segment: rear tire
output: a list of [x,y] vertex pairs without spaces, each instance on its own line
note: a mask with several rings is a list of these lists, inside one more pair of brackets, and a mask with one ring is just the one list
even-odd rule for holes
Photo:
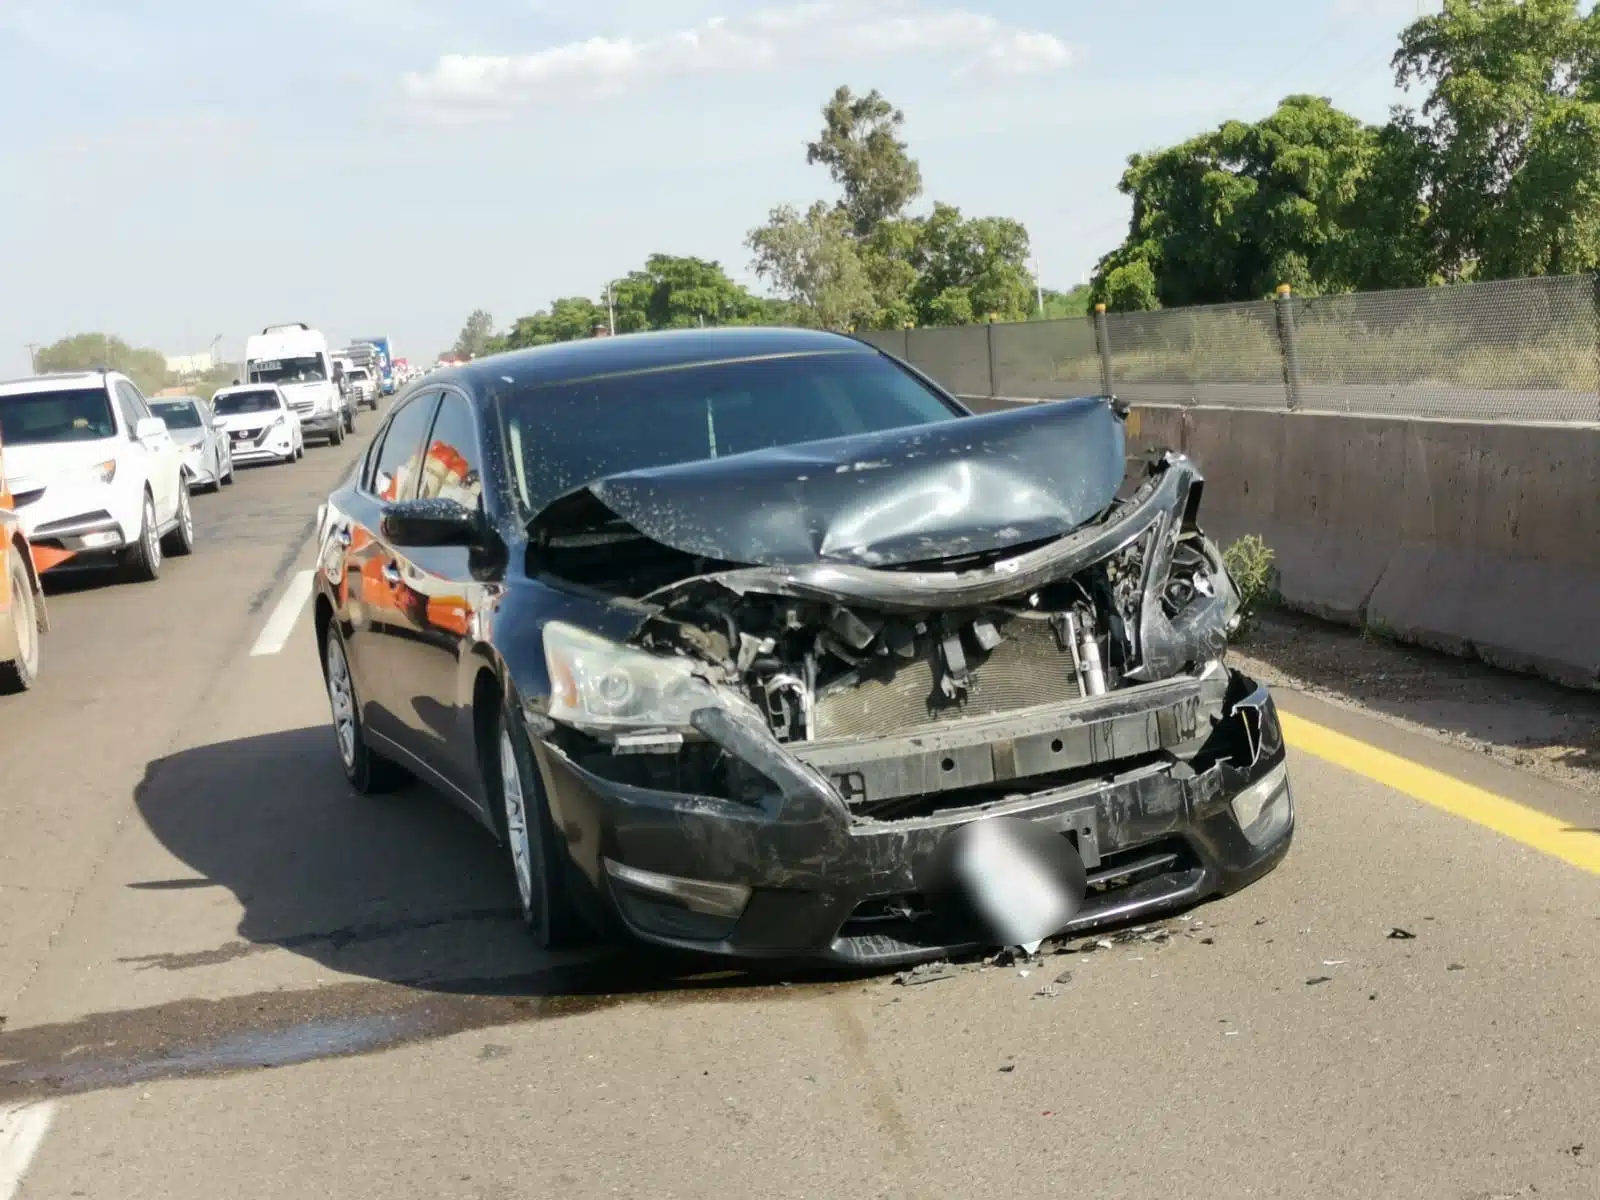
[[183,557],[192,554],[195,544],[195,538],[190,493],[187,479],[180,480],[179,495],[178,525],[166,535],[162,542],[162,549],[167,557]]
[[519,716],[504,704],[493,726],[492,745],[481,748],[485,787],[516,883],[523,921],[539,949],[554,949],[584,944],[595,939],[569,898],[564,855],[555,833],[543,784]]
[[336,744],[346,778],[353,789],[364,795],[377,795],[395,791],[407,785],[413,777],[404,768],[372,751],[368,746],[361,720],[361,708],[343,637],[336,622],[330,622],[325,639],[323,670],[332,715]]
[[14,545],[9,554],[10,563],[8,584],[10,591],[11,614],[18,657],[9,661],[0,661],[0,694],[15,694],[31,689],[38,676],[40,652],[36,600],[29,574]]
[[153,498],[147,490],[144,496],[141,527],[137,542],[123,552],[123,566],[127,577],[134,582],[152,582],[159,578],[162,564],[161,538],[158,533]]

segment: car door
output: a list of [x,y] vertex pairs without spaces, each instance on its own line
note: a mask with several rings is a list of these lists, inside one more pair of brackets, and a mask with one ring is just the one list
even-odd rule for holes
[[[405,736],[428,765],[471,799],[479,790],[471,705],[472,674],[466,661],[491,580],[474,579],[470,551],[463,547],[403,547],[384,543],[382,552],[398,576],[405,601],[407,649],[395,657],[390,686],[394,688],[398,714],[406,724]],[[421,457],[416,498],[453,500],[474,511],[483,512],[482,453],[473,405],[461,391],[444,389]]]
[[380,538],[381,515],[384,504],[414,496],[425,437],[430,427],[440,393],[433,391],[413,396],[393,412],[379,434],[361,479],[350,494],[345,526],[332,529],[330,535],[346,545],[344,574],[347,590],[349,656],[366,729],[411,754],[421,756],[407,732],[413,725],[400,710],[409,703],[406,686],[395,684],[396,675],[406,673],[419,626],[415,606],[400,570]]
[[165,525],[175,518],[178,502],[178,484],[181,471],[181,461],[176,444],[163,425],[161,430],[142,440],[134,436],[138,422],[155,416],[141,393],[130,381],[118,380],[117,385],[118,393],[124,404],[124,415],[129,421],[129,432],[135,444],[141,448],[146,462],[146,477],[150,485],[159,524]]

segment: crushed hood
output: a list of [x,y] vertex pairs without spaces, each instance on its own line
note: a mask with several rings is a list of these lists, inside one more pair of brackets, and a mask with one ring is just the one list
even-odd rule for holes
[[988,552],[1061,536],[1085,524],[1111,504],[1123,478],[1125,435],[1122,418],[1104,398],[1081,398],[919,426],[789,446],[609,476],[557,498],[536,515],[530,532],[543,544],[598,531],[618,518],[648,538],[679,551],[720,561],[774,567],[820,564],[885,567]]

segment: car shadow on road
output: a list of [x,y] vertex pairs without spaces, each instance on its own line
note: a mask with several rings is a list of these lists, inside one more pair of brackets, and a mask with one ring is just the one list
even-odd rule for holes
[[127,960],[140,969],[182,971],[214,966],[276,949],[302,955],[342,974],[449,993],[562,995],[657,991],[690,987],[743,987],[779,979],[827,979],[826,973],[788,971],[727,971],[724,964],[614,945],[551,956],[536,951],[521,924],[511,871],[499,845],[483,828],[421,783],[384,798],[359,796],[344,781],[330,728],[318,725],[186,750],[151,764],[135,798],[140,815],[163,845],[195,873],[193,877],[136,881],[136,890],[185,893],[215,886],[231,890],[244,909],[236,941],[202,950],[149,955]]

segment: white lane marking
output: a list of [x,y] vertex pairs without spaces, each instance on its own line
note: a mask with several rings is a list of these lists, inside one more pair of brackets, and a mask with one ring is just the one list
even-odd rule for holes
[[57,1105],[55,1101],[44,1101],[10,1108],[0,1107],[0,1200],[10,1200],[16,1193],[55,1116]]
[[262,630],[251,652],[251,657],[277,654],[291,635],[305,605],[312,595],[315,571],[305,570],[296,574],[291,580]]

